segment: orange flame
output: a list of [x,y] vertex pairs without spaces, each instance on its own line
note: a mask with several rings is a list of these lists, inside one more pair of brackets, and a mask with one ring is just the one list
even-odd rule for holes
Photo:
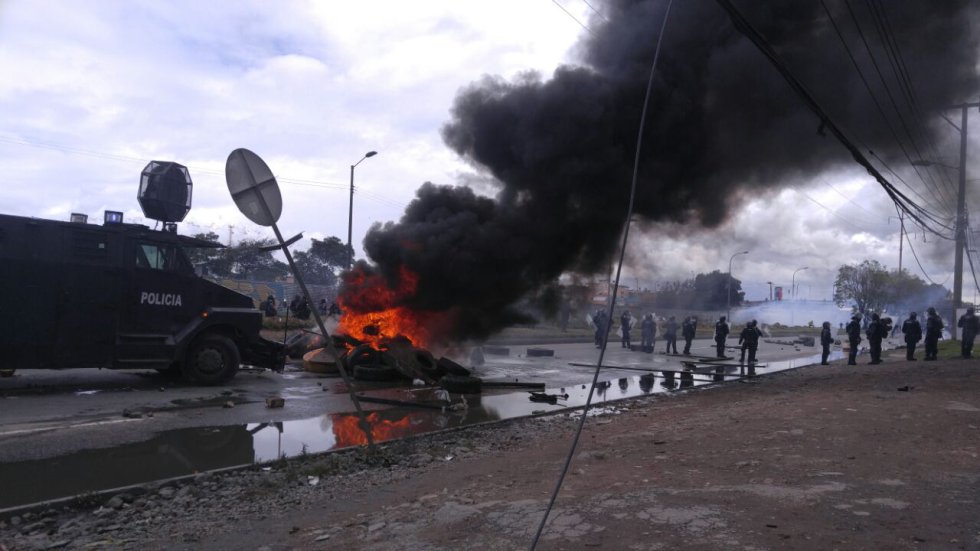
[[[404,437],[412,434],[411,419],[407,414],[402,418],[394,421],[382,418],[378,412],[370,412],[365,418],[369,425],[372,437],[375,442],[379,442]],[[333,431],[336,438],[336,447],[362,446],[367,444],[367,440],[358,423],[358,415],[339,414],[333,416]]]
[[339,322],[338,331],[379,348],[382,343],[400,336],[408,338],[414,346],[425,347],[431,341],[433,324],[440,315],[435,313],[413,310],[403,304],[415,295],[419,276],[404,266],[400,267],[398,281],[393,289],[381,274],[368,272],[363,266],[358,266],[346,274],[342,294],[338,297],[343,313]]

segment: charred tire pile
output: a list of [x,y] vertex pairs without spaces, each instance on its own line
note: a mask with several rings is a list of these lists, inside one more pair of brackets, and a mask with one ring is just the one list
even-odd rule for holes
[[445,357],[436,360],[429,351],[419,348],[399,347],[380,351],[367,344],[362,344],[353,348],[342,357],[341,362],[344,367],[357,381],[384,382],[400,379],[420,379],[429,384],[437,384],[449,392],[463,394],[476,394],[482,391],[482,380],[471,375],[470,370]]
[[368,345],[361,345],[351,350],[343,359],[344,365],[355,379],[365,381],[391,381],[399,378],[400,374],[394,365],[394,361],[389,354],[379,351]]

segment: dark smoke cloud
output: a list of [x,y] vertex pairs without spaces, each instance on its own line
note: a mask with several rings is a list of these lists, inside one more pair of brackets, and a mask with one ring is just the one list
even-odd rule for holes
[[[510,82],[491,75],[459,92],[442,135],[448,146],[495,180],[499,190],[494,200],[475,195],[469,188],[424,185],[400,222],[374,226],[365,239],[365,249],[383,275],[395,279],[402,264],[419,274],[421,283],[409,306],[429,310],[453,310],[459,323],[447,339],[482,337],[522,317],[513,306],[567,272],[592,273],[608,270],[622,234],[643,96],[666,2],[618,0],[604,7],[608,21],[593,19],[594,34],[583,43],[581,66],[561,66],[548,80],[530,73]],[[637,219],[717,227],[739,201],[795,179],[851,162],[847,153],[832,137],[818,135],[819,120],[806,109],[766,59],[730,23],[725,13],[711,0],[675,2],[668,25],[643,142],[636,203]],[[855,138],[884,158],[896,162],[902,156],[845,53],[819,2],[814,0],[786,2],[737,2],[748,20],[752,21],[831,116]],[[940,107],[976,97],[978,36],[970,26],[978,14],[976,2],[897,0],[883,3],[893,36],[897,37],[923,113],[931,119]],[[864,52],[843,2],[827,0],[853,51]],[[853,2],[866,34],[875,32],[866,2]],[[872,70],[866,55],[858,57],[866,71]],[[876,93],[887,106],[887,97],[879,85]],[[889,70],[879,47],[879,63]]]

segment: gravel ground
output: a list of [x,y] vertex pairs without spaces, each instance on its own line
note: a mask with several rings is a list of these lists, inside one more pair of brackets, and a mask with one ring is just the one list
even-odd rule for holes
[[[661,395],[625,402],[590,419],[538,549],[955,549],[980,550],[980,362],[973,360],[906,363],[896,353],[878,366],[816,366],[710,390]],[[390,443],[371,456],[363,450],[304,457],[239,472],[201,475],[182,483],[157,484],[109,497],[81,499],[73,505],[0,519],[0,547],[10,551],[24,549],[378,549],[528,549],[568,449],[578,419],[562,414]]]

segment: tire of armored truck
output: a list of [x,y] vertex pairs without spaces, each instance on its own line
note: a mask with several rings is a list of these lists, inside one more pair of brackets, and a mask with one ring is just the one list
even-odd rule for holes
[[182,367],[185,378],[198,384],[209,385],[219,384],[230,379],[237,373],[240,363],[240,355],[237,347],[233,340],[222,335],[214,334],[207,334],[198,337],[189,349]]

